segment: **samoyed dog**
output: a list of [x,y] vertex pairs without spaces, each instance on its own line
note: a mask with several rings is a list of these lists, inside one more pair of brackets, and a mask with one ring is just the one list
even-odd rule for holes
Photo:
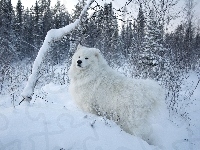
[[149,121],[155,114],[159,113],[160,106],[164,100],[164,95],[163,91],[156,81],[148,80],[132,79],[124,76],[109,67],[106,61],[103,57],[98,49],[94,48],[89,48],[79,45],[77,48],[77,50],[73,56],[71,65],[68,73],[70,81],[69,90],[72,97],[78,105],[83,111],[103,116],[115,121],[124,131],[133,135],[139,136],[145,140],[148,140],[149,136],[151,133],[151,126]]

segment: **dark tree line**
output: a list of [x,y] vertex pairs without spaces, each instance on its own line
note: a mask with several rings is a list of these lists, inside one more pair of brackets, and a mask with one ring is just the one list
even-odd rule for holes
[[48,31],[53,28],[59,28],[70,23],[70,15],[66,10],[64,5],[61,5],[59,1],[57,3],[53,8],[50,8],[50,0],[40,0],[35,2],[35,5],[30,8],[24,8],[20,0],[18,0],[17,6],[13,7],[10,0],[0,0],[0,30],[1,28],[0,36],[0,40],[1,44],[0,53],[1,58],[1,63],[10,62],[7,58],[13,58],[15,62],[15,60],[21,60],[29,58],[34,59]]

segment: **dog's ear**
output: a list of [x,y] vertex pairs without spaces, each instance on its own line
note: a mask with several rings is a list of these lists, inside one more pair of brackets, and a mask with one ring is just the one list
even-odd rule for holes
[[95,57],[99,58],[101,54],[100,55],[100,50],[99,49],[95,49]]
[[75,51],[80,51],[78,50],[82,49],[83,46],[79,43],[77,47],[77,50]]
[[99,63],[103,65],[103,64],[107,64],[106,60],[104,58],[99,49],[95,49],[95,57],[97,57]]

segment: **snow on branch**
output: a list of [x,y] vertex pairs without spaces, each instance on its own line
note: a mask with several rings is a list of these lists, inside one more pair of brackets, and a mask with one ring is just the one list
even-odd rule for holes
[[94,1],[95,0],[88,0],[88,2],[84,7],[79,17],[75,22],[68,25],[62,28],[56,29],[52,29],[48,31],[42,46],[39,51],[37,56],[34,62],[32,70],[32,74],[29,77],[26,85],[22,93],[21,94],[23,98],[23,99],[20,103],[23,101],[27,101],[29,102],[31,101],[35,86],[36,86],[37,76],[38,76],[39,68],[42,62],[44,57],[45,57],[47,53],[50,48],[50,43],[53,41],[57,41],[61,39],[64,36],[69,33],[77,27],[80,23],[84,15],[89,8],[90,6]]

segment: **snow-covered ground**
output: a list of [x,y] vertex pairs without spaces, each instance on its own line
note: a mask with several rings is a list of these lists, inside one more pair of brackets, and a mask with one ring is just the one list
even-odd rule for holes
[[71,99],[67,91],[66,85],[64,86],[58,86],[51,83],[43,87],[41,91],[48,93],[45,99],[34,96],[30,106],[25,106],[22,104],[16,108],[10,107],[5,108],[1,106],[0,113],[0,149],[25,150],[62,149],[71,149],[75,150],[90,149],[88,150],[97,149],[105,149],[109,150],[114,149],[130,149],[137,148],[138,150],[147,149],[154,149],[154,146],[150,146],[142,140],[136,137],[130,135],[124,132],[113,122],[106,119],[102,117],[98,117],[90,114],[84,113],[78,109]]
[[[200,147],[200,121],[199,117],[200,111],[200,85],[197,86],[191,98],[194,103],[190,103],[186,109],[190,119],[189,121],[182,121],[181,125],[179,119],[173,119],[174,123],[170,123],[167,119],[163,123],[153,124],[154,129],[152,132],[152,136],[157,146],[150,145],[146,142],[139,138],[129,134],[121,130],[120,127],[113,122],[102,117],[82,112],[76,105],[70,97],[67,85],[58,85],[50,83],[36,90],[32,100],[29,106],[23,105],[23,102],[14,108],[10,102],[10,95],[0,95],[0,150],[80,150],[91,150],[95,149],[102,150],[152,150],[159,149],[170,150],[174,149],[183,150],[198,150]],[[198,76],[194,73],[190,73],[190,77],[184,81],[182,95],[183,99],[187,93],[188,87],[193,89],[198,80]]]

